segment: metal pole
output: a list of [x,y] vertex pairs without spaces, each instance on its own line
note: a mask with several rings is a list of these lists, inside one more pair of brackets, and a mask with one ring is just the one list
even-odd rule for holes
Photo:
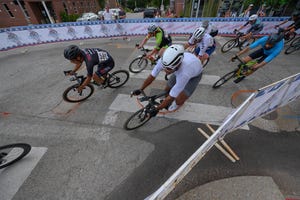
[[53,23],[54,25],[54,22],[49,12],[49,10],[48,10],[44,1],[42,1],[42,4],[46,11],[48,17],[52,25]]
[[17,2],[22,12],[23,13],[28,24],[29,26],[31,23],[31,22],[29,18],[25,12],[22,6],[19,1],[20,0],[17,0]]

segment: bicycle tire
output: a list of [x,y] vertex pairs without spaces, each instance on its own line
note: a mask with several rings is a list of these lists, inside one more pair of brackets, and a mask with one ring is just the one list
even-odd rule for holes
[[139,58],[135,58],[130,64],[129,67],[129,71],[133,73],[138,73],[142,71],[146,68],[148,64],[148,60],[143,57],[137,57]]
[[232,39],[228,41],[221,47],[221,52],[224,53],[228,52],[230,50],[234,47],[235,47],[237,41],[235,40],[237,39]]
[[113,88],[117,88],[122,86],[128,81],[129,77],[129,72],[125,70],[119,70],[114,72],[109,75],[108,83],[108,87]]
[[205,61],[205,63],[203,65],[203,69],[206,67],[210,59],[209,56]]
[[[251,38],[247,40],[248,41],[243,42],[239,45],[239,49],[242,50],[246,47],[247,47],[254,42],[255,42],[256,39],[255,38]],[[247,42],[247,45],[244,45],[245,42]]]
[[234,71],[232,71],[228,73],[223,76],[216,82],[214,84],[212,87],[216,89],[217,88],[218,88],[224,84],[229,80],[235,77],[236,71],[235,69]]
[[[80,95],[77,91],[77,88],[81,85],[77,84],[75,84],[69,87],[64,91],[63,95],[62,95],[64,100],[71,103],[74,103],[83,101],[89,98],[94,92],[94,86],[93,86],[90,84],[89,84],[83,89],[81,94]],[[74,97],[74,99],[72,99],[72,98],[72,93]]]
[[284,53],[286,54],[290,54],[296,51],[297,50],[296,46],[289,46],[285,51]]
[[294,39],[290,45],[291,46],[300,46],[300,37],[296,38],[295,41]]
[[296,36],[296,34],[297,33],[293,32],[288,33],[290,34],[288,39],[286,41],[286,36],[285,39],[285,44],[287,44],[291,42]]
[[[4,168],[11,165],[20,160],[24,157],[29,153],[31,149],[31,145],[24,143],[14,143],[16,144],[11,144],[3,146],[0,147],[0,169]],[[17,152],[14,152],[18,149],[22,150],[17,154]],[[14,155],[16,156],[13,156]]]
[[[150,116],[146,114],[145,109],[146,108],[142,108],[136,112],[127,119],[123,126],[125,130],[133,130],[140,127],[150,120],[153,117],[150,117]],[[135,120],[137,120],[137,125],[132,125],[134,126],[129,125]]]

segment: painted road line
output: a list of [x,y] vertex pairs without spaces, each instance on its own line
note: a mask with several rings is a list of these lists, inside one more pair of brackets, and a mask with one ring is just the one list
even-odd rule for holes
[[[218,76],[213,75],[209,75],[203,74],[201,81],[200,80],[199,84],[208,85],[212,85],[221,78]],[[143,70],[142,72],[138,73],[130,73],[130,77],[136,78],[139,79],[146,79],[151,72],[151,70]],[[161,72],[156,79],[157,80],[165,80],[164,78],[165,74],[164,72]]]
[[28,155],[19,161],[8,167],[0,170],[0,199],[11,200],[23,183],[28,177],[41,158],[45,153],[48,149],[44,147],[32,147],[31,150]]
[[[186,102],[179,110],[173,113],[169,113],[163,116],[159,115],[159,116],[167,118],[175,119],[180,120],[184,120],[197,123],[207,123],[213,125],[220,125],[223,121],[233,110],[233,108],[220,106],[216,106],[204,104]],[[136,97],[131,98],[130,95],[119,94],[112,103],[109,108],[111,110],[128,112],[132,112],[132,113],[136,111],[140,108],[137,102]],[[248,126],[242,128],[249,130]]]

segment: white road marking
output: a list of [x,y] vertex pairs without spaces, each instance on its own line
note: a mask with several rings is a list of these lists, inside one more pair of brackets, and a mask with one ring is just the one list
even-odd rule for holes
[[28,155],[19,161],[15,163],[12,165],[0,170],[0,199],[11,200],[19,189],[23,183],[28,177],[41,158],[45,153],[48,149],[44,147],[32,147],[32,148]]
[[[201,82],[200,80],[199,84],[208,85],[212,85],[221,78],[218,76],[213,75],[209,75],[203,74],[202,77]],[[130,77],[136,78],[139,79],[146,79],[151,72],[151,70],[143,70],[142,72],[138,73],[130,73]],[[164,72],[161,72],[156,79],[157,80],[165,80],[164,78],[165,74]]]
[[[186,102],[179,110],[173,113],[169,113],[165,115],[157,115],[161,117],[176,119],[179,120],[184,120],[192,122],[201,123],[207,123],[213,125],[220,125],[223,121],[233,110],[233,108],[203,104],[194,103]],[[111,110],[129,112],[134,112],[141,108],[136,101],[136,97],[130,98],[130,95],[119,94],[112,103],[109,108]],[[249,130],[248,126],[242,128]]]

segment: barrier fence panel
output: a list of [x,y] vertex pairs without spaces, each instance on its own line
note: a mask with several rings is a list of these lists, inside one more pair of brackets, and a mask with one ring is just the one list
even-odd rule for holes
[[235,110],[226,118],[222,124],[210,138],[202,145],[158,190],[154,192],[151,196],[147,197],[147,200],[151,200],[164,199],[176,186],[184,177],[201,159],[217,142],[219,139],[223,139],[225,135],[249,123],[254,120],[267,114],[275,110],[280,107],[284,106],[300,97],[300,73],[299,73],[292,76],[282,80],[260,89],[253,93]]
[[[163,28],[170,34],[189,34],[193,32],[196,27],[201,26],[203,20],[210,20],[212,24],[218,28],[220,35],[232,35],[234,29],[239,27],[244,24],[247,18],[161,18],[157,19],[132,19],[105,21],[76,22],[66,23],[34,25],[17,27],[4,28],[0,29],[0,50],[2,51],[18,47],[48,43],[99,38],[127,36],[132,36],[145,35],[147,32],[147,28],[149,24],[154,23]],[[282,21],[287,19],[287,17],[266,17],[261,19],[264,24],[264,28],[261,32],[261,34],[267,34],[278,31],[273,27]]]

